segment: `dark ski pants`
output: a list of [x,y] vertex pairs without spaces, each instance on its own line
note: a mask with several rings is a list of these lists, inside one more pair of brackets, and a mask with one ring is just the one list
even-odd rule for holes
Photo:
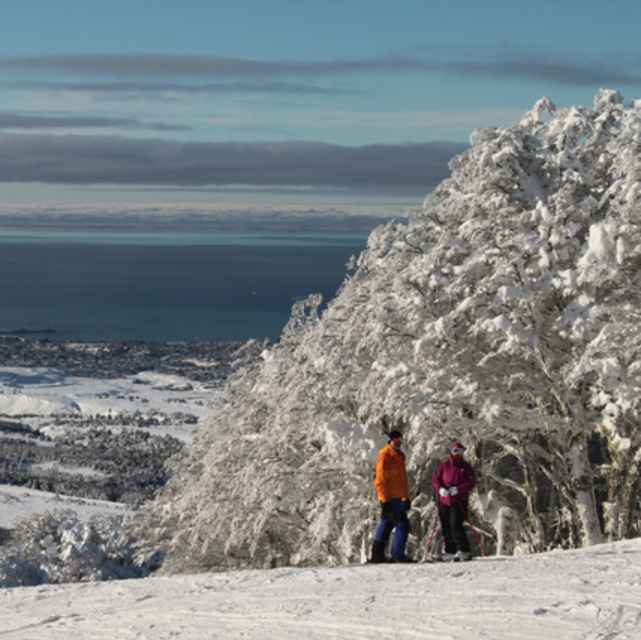
[[454,554],[458,551],[470,552],[470,547],[468,538],[464,527],[464,523],[467,517],[467,509],[468,505],[466,500],[450,505],[440,504],[440,519],[445,546],[445,552]]
[[404,556],[409,532],[409,522],[405,506],[401,498],[396,498],[391,500],[382,507],[382,511],[381,520],[377,528],[374,538],[375,542],[381,543],[386,547],[393,529],[395,529],[392,544],[392,556],[400,557]]

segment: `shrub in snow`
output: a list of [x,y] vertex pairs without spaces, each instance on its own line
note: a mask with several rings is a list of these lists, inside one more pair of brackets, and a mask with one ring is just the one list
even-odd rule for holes
[[171,483],[139,520],[152,549],[157,540],[167,540],[167,570],[349,562],[365,557],[378,515],[372,482],[374,462],[385,431],[400,424],[405,430],[414,508],[410,551],[424,548],[436,510],[429,479],[454,439],[464,441],[480,477],[471,512],[488,550],[511,553],[581,545],[639,535],[641,339],[638,323],[641,312],[641,100],[626,106],[617,92],[601,90],[592,108],[572,107],[558,111],[544,98],[513,127],[475,132],[470,149],[450,162],[451,177],[441,183],[406,224],[390,223],[373,230],[366,250],[354,263],[355,271],[321,315],[316,296],[299,305],[279,344],[264,348],[261,361],[242,368],[229,380],[217,411],[202,427],[197,441],[176,469]]
[[26,586],[47,583],[55,583],[117,579],[140,577],[149,573],[147,567],[138,565],[133,560],[134,550],[123,532],[122,516],[95,516],[88,522],[81,522],[73,511],[67,510],[33,516],[19,523],[11,533],[10,540],[0,547],[0,587]]

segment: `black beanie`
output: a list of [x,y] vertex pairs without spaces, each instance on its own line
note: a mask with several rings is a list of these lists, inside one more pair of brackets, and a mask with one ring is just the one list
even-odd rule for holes
[[388,438],[390,442],[394,439],[403,437],[403,434],[399,431],[397,430],[393,430],[388,433]]

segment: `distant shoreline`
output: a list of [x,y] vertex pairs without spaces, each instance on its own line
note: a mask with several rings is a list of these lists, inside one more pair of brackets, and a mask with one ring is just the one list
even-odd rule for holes
[[17,328],[15,329],[0,329],[0,336],[20,336],[40,334],[55,334],[58,332],[54,329],[47,328],[43,329],[37,329]]

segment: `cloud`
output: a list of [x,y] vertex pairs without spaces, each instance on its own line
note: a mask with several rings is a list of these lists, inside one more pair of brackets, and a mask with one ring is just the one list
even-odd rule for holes
[[57,82],[49,79],[42,81],[22,81],[10,83],[12,87],[23,89],[48,90],[71,92],[86,92],[106,94],[122,94],[137,95],[170,93],[187,95],[194,94],[217,93],[262,93],[285,94],[289,93],[331,95],[350,94],[357,93],[350,89],[323,87],[310,84],[285,82],[268,82],[262,81],[189,83],[185,82],[151,82],[147,81],[131,82],[116,81],[108,82]]
[[84,54],[39,56],[19,58],[5,58],[0,61],[0,65],[8,70],[29,71],[45,71],[77,75],[100,76],[206,77],[215,78],[248,77],[262,78],[293,75],[314,76],[350,72],[390,70],[397,67],[397,63],[384,59],[346,60],[307,62],[286,60],[282,61],[268,61],[212,56],[178,55],[147,53],[149,54]]
[[135,128],[158,131],[189,131],[192,127],[172,125],[161,123],[145,123],[135,118],[122,118],[91,116],[57,116],[53,115],[43,116],[37,116],[12,113],[0,112],[0,129],[15,129],[94,128]]
[[503,60],[479,62],[471,61],[442,63],[439,70],[459,73],[463,75],[481,75],[509,80],[518,79],[534,80],[578,86],[592,86],[601,84],[617,86],[624,85],[641,85],[641,75],[634,73],[627,73],[617,70],[544,61]]
[[[517,78],[583,86],[604,85],[641,85],[641,76],[636,70],[638,66],[624,56],[617,56],[602,60],[570,60],[566,57],[555,59],[534,52],[526,55],[523,51],[511,50],[497,51],[490,47],[480,47],[473,53],[461,50],[456,52],[443,47],[442,51],[429,54],[394,54],[368,59],[317,61],[282,60],[268,61],[216,56],[149,54],[88,54],[40,56],[0,59],[0,67],[6,71],[29,72],[46,72],[50,83],[56,83],[50,77],[51,72],[83,77],[142,78],[181,78],[183,82],[174,84],[174,89],[195,90],[203,79],[252,79],[257,82],[246,84],[235,82],[203,85],[203,91],[225,90],[288,91],[324,92],[333,90],[306,84],[266,82],[273,78],[336,76],[359,73],[456,73],[466,76],[482,76],[508,80]],[[162,90],[167,85],[149,83],[147,90]],[[113,83],[111,91],[127,89],[127,84]],[[111,85],[105,83],[102,89],[106,89]],[[197,84],[185,83],[189,80]]]
[[313,142],[249,143],[190,143],[153,139],[137,140],[114,136],[67,136],[12,134],[0,134],[0,180],[7,182],[35,182],[80,185],[106,184],[172,186],[207,186],[218,187],[236,185],[259,187],[285,186],[295,188],[307,187],[345,189],[364,188],[425,193],[448,174],[447,164],[452,157],[465,149],[466,145],[444,142],[419,144],[379,145],[349,147]]
[[[401,205],[305,205],[300,206],[267,204],[262,200],[259,205],[246,204],[238,205],[207,203],[203,204],[165,203],[142,204],[129,201],[125,203],[113,203],[46,205],[0,204],[0,225],[9,227],[59,229],[154,229],[187,231],[226,230],[268,230],[347,231],[369,233],[371,229],[390,219],[404,219],[408,214],[408,207]],[[157,195],[158,189],[152,192]]]

